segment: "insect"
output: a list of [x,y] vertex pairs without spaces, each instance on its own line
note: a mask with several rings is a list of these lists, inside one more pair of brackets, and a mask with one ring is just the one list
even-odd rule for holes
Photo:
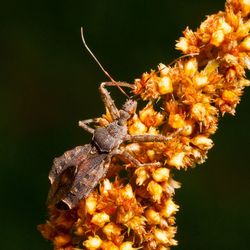
[[[173,138],[180,131],[176,131],[167,137],[162,135],[151,135],[147,134],[139,135],[129,135],[126,124],[129,118],[135,113],[137,102],[128,96],[122,87],[133,89],[134,85],[128,83],[115,81],[104,68],[86,44],[83,33],[83,28],[81,28],[81,35],[83,43],[85,47],[106,75],[110,78],[111,82],[104,82],[100,84],[99,90],[105,107],[109,112],[113,121],[105,127],[101,127],[94,129],[89,125],[92,123],[98,123],[98,119],[91,119],[80,121],[79,126],[93,135],[91,143],[80,146],[66,152],[61,156],[54,159],[53,165],[49,174],[49,179],[51,184],[51,188],[49,192],[48,199],[49,204],[56,205],[60,208],[67,208],[71,209],[76,206],[80,199],[87,197],[96,186],[101,179],[105,176],[109,168],[112,157],[116,155],[119,156],[136,166],[160,166],[161,162],[153,162],[145,164],[141,163],[126,151],[121,149],[120,145],[132,142],[165,142]],[[125,94],[128,98],[123,106],[119,111],[105,86],[117,86],[121,92]]]
[[[95,129],[89,126],[92,123],[96,123],[98,119],[91,119],[80,121],[79,126],[93,135],[91,143],[80,146],[66,152],[62,156],[55,158],[49,176],[51,187],[48,200],[50,204],[55,204],[59,207],[61,206],[71,209],[76,206],[80,199],[87,197],[96,186],[101,179],[105,176],[109,168],[110,162],[113,156],[118,155],[122,156],[123,159],[139,167],[147,165],[160,166],[161,162],[153,162],[145,164],[140,162],[125,150],[121,150],[121,144],[124,144],[134,142],[166,142],[175,136],[177,132],[172,133],[169,136],[145,134],[141,135],[132,135],[128,134],[126,122],[135,113],[137,102],[132,99],[128,99],[120,110],[116,106],[105,86],[114,86],[114,82],[103,82],[99,88],[103,102],[112,117],[112,122],[105,127],[99,127]],[[122,82],[116,82],[122,87],[133,88],[133,85]]]

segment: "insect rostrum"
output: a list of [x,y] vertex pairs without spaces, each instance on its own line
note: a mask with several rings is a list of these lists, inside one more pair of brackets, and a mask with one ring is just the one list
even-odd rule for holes
[[[97,121],[96,119],[90,119],[79,122],[79,125],[88,132],[92,133],[93,137],[91,143],[82,146],[78,146],[75,148],[66,152],[60,157],[54,159],[54,163],[49,174],[49,179],[51,183],[51,188],[49,194],[48,200],[50,204],[58,205],[58,207],[65,206],[70,209],[74,208],[78,204],[79,200],[88,196],[98,183],[100,179],[104,177],[107,173],[112,156],[116,155],[120,156],[127,161],[138,167],[145,166],[159,166],[163,163],[157,162],[141,163],[126,151],[120,149],[120,145],[123,143],[136,142],[162,142],[167,141],[172,138],[173,134],[167,137],[162,135],[151,135],[147,134],[139,135],[129,135],[128,132],[126,122],[131,116],[135,112],[137,104],[135,100],[128,99],[120,110],[118,110],[108,91],[105,88],[105,86],[114,86],[114,83],[110,82],[105,82],[100,85],[100,92],[105,106],[110,113],[113,121],[105,127],[99,127],[95,129],[89,127],[89,123],[93,123]],[[121,82],[117,84],[121,86],[132,88],[133,85]]]

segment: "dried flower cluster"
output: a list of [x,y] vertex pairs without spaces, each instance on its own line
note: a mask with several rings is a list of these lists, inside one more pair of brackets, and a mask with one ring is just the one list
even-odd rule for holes
[[123,146],[142,163],[159,161],[165,164],[161,167],[131,167],[131,163],[126,165],[114,157],[112,164],[113,170],[87,198],[81,201],[77,207],[69,211],[58,210],[54,207],[49,207],[49,219],[46,224],[40,225],[39,229],[45,238],[52,241],[55,250],[89,249],[117,250],[152,249],[164,250],[178,244],[174,237],[176,232],[175,221],[175,214],[179,208],[172,199],[175,189],[179,187],[179,183],[173,180],[171,174],[171,169],[185,169],[205,161],[208,150],[214,145],[210,137],[216,131],[219,115],[229,113],[234,115],[236,106],[239,102],[244,87],[249,85],[249,81],[245,77],[245,69],[250,69],[250,21],[248,17],[250,12],[250,0],[227,0],[225,11],[209,16],[194,33],[188,27],[175,46],[186,55],[176,61],[172,67],[159,64],[158,70],[143,74],[141,79],[136,79],[134,93],[143,100],[148,102],[146,106],[131,118],[127,125],[130,134],[161,134],[165,135],[177,131],[181,131],[168,142],[134,143]]

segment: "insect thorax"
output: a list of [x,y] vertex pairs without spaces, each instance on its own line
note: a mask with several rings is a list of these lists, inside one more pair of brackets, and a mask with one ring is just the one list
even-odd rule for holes
[[117,122],[113,122],[106,127],[102,127],[98,128],[94,131],[93,140],[93,141],[98,148],[101,152],[109,152],[114,149],[119,147],[119,146],[122,142],[124,137],[127,133],[127,129],[126,126],[119,126]]

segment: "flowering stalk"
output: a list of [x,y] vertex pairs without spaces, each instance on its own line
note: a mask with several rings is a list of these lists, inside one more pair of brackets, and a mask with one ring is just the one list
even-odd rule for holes
[[[179,208],[173,200],[174,190],[180,187],[179,183],[173,180],[171,173],[172,169],[185,169],[205,161],[209,149],[214,145],[210,136],[216,132],[217,128],[219,115],[227,113],[234,115],[236,106],[240,102],[240,97],[245,86],[249,86],[250,82],[245,77],[245,69],[250,69],[250,59],[249,55],[250,47],[250,21],[248,17],[250,12],[250,0],[227,0],[224,12],[220,12],[208,17],[194,33],[188,28],[183,32],[184,36],[179,39],[176,45],[177,49],[183,52],[185,56],[178,59],[172,67],[159,64],[158,70],[143,74],[141,78],[135,80],[134,94],[143,100],[147,101],[147,105],[131,118],[127,124],[129,133],[133,135],[140,134],[167,134],[179,131],[178,135],[167,142],[133,143],[122,146],[142,163],[155,162],[163,162],[163,167],[143,167],[135,168],[130,164],[124,165],[118,158],[114,157],[111,164],[111,169],[106,178],[100,182],[100,186],[93,191],[87,198],[80,201],[76,208],[69,210],[58,210],[53,206],[49,206],[49,220],[44,224],[39,226],[39,230],[45,238],[52,241],[55,250],[87,249],[91,250],[102,249],[120,250],[149,249],[165,250],[178,244],[174,237],[176,232],[175,215]],[[109,119],[109,113],[100,120],[100,125],[104,125]],[[121,169],[124,174],[118,174]]]

